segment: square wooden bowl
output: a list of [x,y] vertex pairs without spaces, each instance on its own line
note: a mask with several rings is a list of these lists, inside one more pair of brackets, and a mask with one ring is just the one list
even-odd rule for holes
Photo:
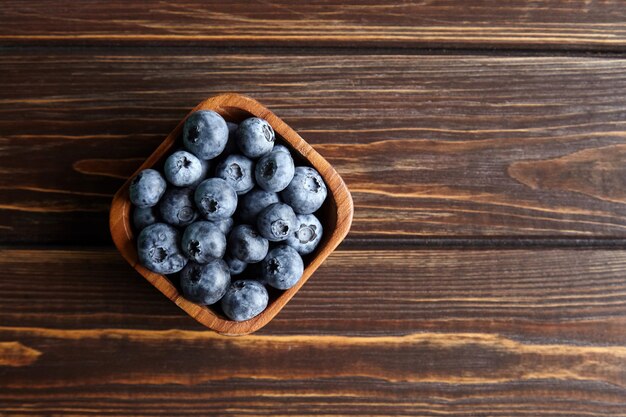
[[237,123],[249,117],[255,116],[267,120],[274,130],[279,141],[290,147],[296,164],[305,164],[314,167],[322,176],[328,188],[328,196],[323,206],[317,214],[324,228],[324,236],[315,252],[304,257],[305,267],[304,274],[298,283],[290,290],[271,292],[270,301],[266,310],[253,319],[242,322],[231,321],[221,314],[218,308],[196,304],[185,299],[179,292],[176,286],[168,277],[152,272],[139,264],[134,233],[132,225],[131,204],[129,197],[129,188],[132,178],[141,170],[152,167],[160,168],[174,146],[180,145],[180,139],[185,117],[164,141],[123,185],[114,196],[110,211],[110,228],[113,241],[122,255],[138,272],[167,297],[202,324],[219,333],[229,335],[244,335],[258,330],[270,321],[296,293],[322,263],[333,251],[348,233],[353,218],[353,202],[349,191],[341,178],[331,165],[289,126],[260,103],[248,97],[230,93],[216,96],[203,101],[186,116],[197,110],[213,110],[223,116],[225,120]]

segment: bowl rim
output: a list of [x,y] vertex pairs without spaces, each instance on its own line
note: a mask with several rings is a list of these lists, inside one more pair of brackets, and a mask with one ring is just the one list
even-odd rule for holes
[[[354,209],[351,195],[343,180],[329,162],[325,159],[294,130],[267,108],[257,101],[249,97],[235,93],[227,93],[211,97],[201,102],[188,113],[157,148],[125,182],[115,194],[111,204],[109,221],[112,238],[116,247],[128,263],[163,294],[200,323],[223,335],[243,335],[251,333],[261,328],[274,318],[343,240],[351,227]],[[207,307],[188,301],[165,276],[153,272],[142,266],[138,261],[133,230],[131,224],[131,204],[128,190],[133,177],[140,171],[154,166],[176,143],[187,117],[197,110],[212,110],[222,115],[228,114],[228,109],[242,110],[255,116],[266,120],[278,134],[312,166],[318,171],[324,180],[331,196],[335,203],[336,217],[335,228],[325,242],[317,251],[317,255],[311,259],[298,283],[290,289],[283,291],[261,314],[247,321],[237,322],[221,318]]]

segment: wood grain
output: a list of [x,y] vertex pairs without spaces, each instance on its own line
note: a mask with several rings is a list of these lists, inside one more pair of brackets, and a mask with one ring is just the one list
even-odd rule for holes
[[288,123],[332,163],[351,189],[355,203],[355,219],[347,244],[376,240],[379,244],[437,238],[622,239],[626,231],[626,208],[623,195],[626,100],[626,61],[619,58],[567,57],[481,56],[325,55],[205,54],[200,50],[95,49],[85,51],[5,50],[0,63],[2,98],[0,105],[0,242],[77,243],[88,241],[96,245],[109,242],[106,215],[113,193],[198,101],[222,91],[242,91],[258,99]]
[[68,415],[109,413],[119,415],[190,414],[253,415],[520,415],[595,416],[624,415],[626,384],[625,281],[626,251],[572,250],[335,251],[277,318],[256,335],[237,338],[222,337],[206,331],[145,282],[112,250],[67,250],[5,249],[0,252],[0,324],[0,349],[12,352],[13,364],[0,364],[0,413],[31,415],[58,413]]
[[538,1],[516,0],[510,1],[486,0],[467,2],[462,0],[385,2],[379,1],[332,1],[294,2],[286,0],[221,2],[215,1],[160,2],[81,2],[80,6],[67,0],[58,2],[51,8],[42,0],[30,1],[4,1],[0,21],[0,42],[12,45],[68,44],[73,45],[163,45],[256,46],[260,45],[299,46],[364,46],[412,48],[487,48],[624,50],[626,45],[626,10],[620,0],[589,1],[542,0]]
[[[557,385],[552,381],[538,381],[531,383],[512,383],[480,387],[465,385],[391,383],[358,378],[339,378],[334,380],[329,391],[328,379],[286,380],[247,380],[208,382],[194,386],[185,385],[151,386],[117,385],[108,387],[106,392],[96,395],[81,387],[44,389],[37,391],[37,401],[27,408],[20,405],[33,397],[27,391],[16,389],[6,390],[1,397],[13,415],[41,415],[47,412],[66,415],[99,415],[107,412],[114,415],[151,416],[162,414],[188,415],[317,416],[341,415],[370,416],[439,416],[443,415],[464,416],[555,416],[559,417],[624,416],[622,390],[610,387],[607,394],[601,392],[604,386],[576,383]],[[571,396],[579,396],[582,400],[573,400]]]
[[[291,2],[287,0],[136,2],[6,0],[0,7],[0,362],[0,416],[177,415],[533,416],[626,416],[626,163],[626,59],[626,8],[621,0],[404,1],[393,4],[375,0]],[[204,330],[131,269],[110,245],[107,213],[113,194],[197,102],[215,94],[232,91],[247,94],[263,102],[332,163],[354,193],[355,217],[350,237],[318,270],[278,316],[255,336],[229,339]]]
[[[425,331],[476,332],[494,332],[513,339],[521,338],[544,344],[554,340],[564,340],[572,344],[592,344],[600,340],[612,344],[625,344],[626,284],[623,278],[626,267],[625,250],[469,250],[339,250],[332,254],[295,297],[261,334],[280,334],[395,335]],[[140,277],[113,248],[85,250],[61,250],[7,249],[0,251],[0,270],[5,272],[0,287],[0,324],[15,327],[49,327],[65,329],[98,328],[131,328],[147,330],[180,329],[194,331],[204,329]],[[38,300],[28,304],[24,300]]]

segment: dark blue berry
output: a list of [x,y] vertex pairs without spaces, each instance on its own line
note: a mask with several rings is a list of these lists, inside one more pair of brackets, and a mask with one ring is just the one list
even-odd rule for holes
[[166,189],[166,182],[159,172],[153,169],[145,169],[136,175],[131,182],[129,189],[130,201],[137,207],[143,208],[155,206],[163,195]]
[[229,268],[231,276],[232,275],[236,275],[240,274],[245,270],[247,266],[246,262],[242,261],[235,257],[227,254],[224,258],[224,260]]
[[200,159],[186,151],[179,151],[175,152],[167,158],[164,164],[164,173],[167,180],[175,186],[180,187],[190,186],[197,182],[201,179],[203,172],[203,166]]
[[293,235],[288,238],[286,243],[297,251],[300,255],[304,255],[312,253],[318,245],[323,235],[323,229],[319,220],[312,214],[303,215],[299,214],[297,216],[296,229]]
[[216,258],[222,258],[226,250],[226,238],[224,234],[216,225],[211,222],[205,221],[199,221],[191,224],[186,228],[183,234],[181,243],[182,249],[188,258],[198,263],[203,264],[207,263]]
[[208,263],[202,265],[190,261],[180,274],[180,283],[183,294],[186,299],[199,304],[208,305],[214,304],[222,298],[226,292],[230,284],[230,276],[228,268],[224,261],[220,259],[216,259]]
[[275,143],[273,148],[272,151],[273,152],[281,152],[289,154],[291,157],[291,153],[287,147],[283,145]]
[[268,251],[269,246],[269,242],[252,227],[248,225],[239,225],[234,227],[228,238],[228,248],[231,255],[244,262],[249,263],[259,262],[264,259]]
[[286,204],[280,203],[274,203],[260,212],[257,218],[257,227],[260,234],[267,239],[271,241],[282,241],[287,239],[295,231],[297,219],[295,214],[291,207]]
[[236,138],[238,147],[245,156],[255,159],[268,153],[272,150],[274,144],[275,136],[274,131],[267,121],[256,117],[252,117],[245,120],[240,124],[236,132]]
[[185,122],[183,129],[183,143],[185,148],[201,159],[211,159],[221,154],[225,147],[228,139],[228,128],[226,122],[218,113],[208,110],[203,110],[192,113]]
[[238,207],[238,212],[239,216],[244,223],[252,224],[256,224],[256,218],[259,213],[268,206],[275,203],[280,202],[279,198],[277,193],[265,191],[259,188],[255,188],[241,197]]
[[232,229],[233,227],[234,222],[232,217],[228,217],[228,218],[211,221],[211,223],[215,224],[220,230],[224,235],[228,235]]
[[238,148],[236,142],[236,131],[238,127],[238,124],[226,121],[229,133],[228,140],[225,148],[222,153],[222,155],[228,155],[238,153]]
[[255,170],[255,176],[257,184],[266,191],[277,192],[281,191],[287,187],[293,178],[295,169],[293,160],[290,154],[283,152],[271,152],[260,159],[257,164]]
[[211,161],[207,160],[204,160],[200,159],[200,160],[202,167],[202,172],[200,178],[195,182],[191,185],[194,189],[198,185],[203,181],[208,178],[210,170],[211,170]]
[[162,219],[167,223],[176,226],[185,226],[193,222],[198,216],[193,199],[193,188],[171,188],[166,191],[159,204],[159,211]]
[[244,194],[251,190],[254,186],[254,181],[253,177],[254,173],[254,162],[243,155],[233,154],[225,158],[216,168],[215,176],[223,179],[240,195]]
[[157,222],[158,221],[156,212],[155,207],[144,207],[146,208],[135,207],[133,211],[133,224],[137,230],[141,230],[146,227]]
[[157,223],[148,226],[141,231],[137,239],[137,249],[139,262],[148,269],[159,274],[172,274],[180,271],[187,264],[187,259],[179,248],[180,232],[172,226],[162,223]]
[[299,214],[311,214],[318,210],[322,205],[327,195],[327,188],[321,176],[315,169],[308,167],[296,167],[294,177],[286,189],[282,191],[280,195],[283,201],[292,207],[295,212]]
[[222,309],[226,316],[235,321],[243,321],[251,319],[255,317],[267,308],[269,297],[267,291],[263,285],[256,281],[252,280],[239,280],[231,284],[221,302]]
[[234,189],[224,180],[220,178],[211,178],[200,183],[196,189],[194,196],[195,202],[201,213],[209,220],[221,220],[232,216],[237,206],[237,195]]
[[296,250],[289,246],[285,245],[281,245],[271,250],[263,261],[261,267],[262,276],[268,285],[278,289],[285,290],[294,286],[300,279],[304,270],[303,260]]

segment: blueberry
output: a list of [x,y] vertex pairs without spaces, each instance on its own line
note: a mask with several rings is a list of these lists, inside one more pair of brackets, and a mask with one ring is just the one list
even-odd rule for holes
[[187,259],[180,250],[178,244],[180,237],[180,232],[175,228],[167,224],[161,223],[157,223],[148,226],[141,231],[137,239],[138,254],[139,262],[151,271],[162,274],[172,274],[181,270],[187,264]]
[[188,258],[198,263],[203,264],[207,263],[216,258],[222,258],[226,250],[226,238],[217,225],[207,221],[199,221],[191,224],[186,228],[183,234],[181,243],[182,249]]
[[323,235],[323,229],[319,220],[312,214],[303,215],[297,214],[296,231],[288,238],[286,243],[297,251],[300,255],[304,255],[312,253],[318,245]]
[[277,193],[265,191],[259,188],[256,188],[242,196],[238,208],[238,213],[242,221],[249,224],[255,224],[257,215],[266,207],[274,203],[280,202],[279,198]]
[[254,181],[253,177],[254,171],[254,162],[245,156],[236,154],[232,154],[225,158],[216,168],[215,176],[223,179],[240,195],[244,194],[251,190],[254,186]]
[[280,195],[284,202],[290,205],[297,214],[310,214],[318,210],[323,203],[327,195],[327,188],[321,176],[315,169],[308,167],[296,167],[294,177],[286,189],[282,191]]
[[190,301],[200,304],[207,305],[213,304],[220,300],[226,292],[230,284],[230,275],[228,267],[222,259],[216,259],[203,265],[192,262],[189,262],[180,275],[180,284],[184,297]]
[[289,154],[291,157],[291,153],[287,147],[283,145],[279,144],[275,144],[272,150],[272,152],[281,152]]
[[221,219],[213,221],[210,222],[214,224],[220,229],[220,230],[224,235],[228,235],[232,229],[233,227],[234,222],[231,216],[227,218]]
[[220,154],[225,148],[228,138],[228,128],[224,119],[216,112],[208,110],[203,110],[192,113],[185,122],[183,129],[183,141],[184,147],[199,158],[205,160],[214,158]]
[[262,236],[271,241],[282,241],[287,239],[295,231],[297,219],[295,214],[291,207],[286,204],[280,203],[275,203],[262,210],[257,217],[257,228]]
[[236,131],[239,125],[234,123],[226,121],[229,133],[229,134],[226,146],[221,155],[229,155],[234,153],[238,153],[238,150],[236,142]]
[[159,210],[161,217],[165,222],[175,226],[185,226],[193,222],[199,216],[195,208],[193,198],[193,188],[169,188],[159,203]]
[[229,268],[231,276],[232,275],[236,275],[240,274],[246,269],[247,265],[247,263],[238,259],[237,258],[230,255],[225,255],[224,260]]
[[136,206],[142,208],[155,206],[163,195],[166,189],[166,183],[165,181],[159,172],[153,169],[145,169],[136,175],[131,182],[129,189],[130,201]]
[[236,132],[236,138],[237,144],[242,153],[250,158],[257,158],[271,152],[274,144],[275,136],[274,131],[267,121],[256,117],[252,117],[245,120],[240,124]]
[[186,151],[179,151],[175,152],[167,158],[164,164],[164,173],[167,180],[172,184],[178,187],[183,187],[192,185],[201,178],[203,168],[199,159],[192,154]]
[[212,161],[199,159],[200,162],[202,167],[201,170],[201,174],[199,178],[195,182],[191,184],[191,187],[195,188],[196,187],[209,176],[209,174],[211,167],[211,162]]
[[287,187],[293,178],[295,169],[293,160],[290,154],[283,152],[271,152],[260,159],[257,164],[255,170],[255,176],[257,184],[262,188],[267,191],[277,192],[281,191]]
[[222,309],[226,316],[235,321],[243,321],[251,319],[261,313],[267,306],[269,299],[267,291],[263,285],[253,280],[239,280],[231,284],[221,302]]
[[133,223],[136,229],[141,230],[146,227],[157,222],[157,218],[156,211],[154,207],[144,207],[146,208],[135,207],[133,213]]
[[271,250],[261,264],[262,276],[266,281],[268,285],[278,289],[285,290],[294,286],[300,279],[304,270],[303,260],[296,250],[289,246],[281,245]]
[[228,247],[231,255],[242,261],[249,263],[259,262],[264,259],[268,251],[269,245],[268,240],[258,234],[254,228],[248,225],[240,225],[235,226],[228,239]]
[[194,197],[197,206],[201,213],[209,220],[221,220],[232,216],[237,206],[237,195],[234,189],[224,180],[220,178],[211,178],[200,183],[196,189]]

